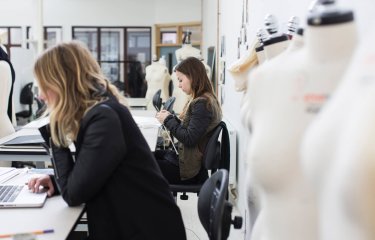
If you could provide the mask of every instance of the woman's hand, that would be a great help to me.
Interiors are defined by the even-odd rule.
[[[39,187],[43,187],[49,189],[47,190],[47,194],[50,198],[53,195],[54,191],[54,187],[52,181],[52,180],[49,175],[44,175],[33,178],[31,178],[28,183],[28,187],[31,192],[36,193],[40,192],[41,188]]]
[[[156,117],[158,121],[162,124],[164,123],[164,121],[168,115],[172,114],[166,110],[162,110],[156,114]]]

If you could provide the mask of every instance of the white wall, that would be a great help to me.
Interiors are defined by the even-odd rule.
[[[64,26],[64,39],[67,40],[71,39],[71,25],[120,26],[152,26],[158,23],[167,23],[182,22],[201,21],[201,0],[191,0],[187,1],[179,0],[44,0],[44,25]],[[1,9],[7,9],[0,14],[0,26],[24,26],[33,24],[35,17],[35,13],[33,5],[36,0],[0,0]]]
[[[0,26],[22,26],[24,34],[26,26],[39,27],[37,23],[37,6],[38,1],[43,1],[43,26],[62,26],[63,30],[63,40],[67,41],[72,39],[72,26],[149,26],[153,28],[154,24],[167,23],[201,21],[201,0],[191,0],[187,1],[179,0],[0,0],[0,6],[3,11],[0,15]],[[20,89],[14,89],[14,100],[17,112],[22,109],[18,99]],[[22,81],[21,86],[31,79],[26,80],[17,77],[15,81]],[[26,36],[23,36],[23,47],[26,43]],[[12,61],[20,62],[14,56],[12,56]],[[15,69],[19,72],[25,72],[21,69]],[[19,63],[18,67],[23,67]],[[23,74],[17,74],[18,77]]]
[[[154,9],[155,15],[154,22],[157,23],[186,22],[197,21],[202,21],[201,12],[201,0],[155,0],[155,4]]]
[[[217,20],[218,4],[218,0],[202,0],[202,30],[203,34],[202,39],[202,54],[203,58],[207,61],[207,48],[211,46],[216,46],[217,44],[217,31],[218,25]]]
[[[179,0],[88,0],[44,0],[44,17],[45,25],[62,25],[60,24],[73,25],[132,25],[136,26],[151,25],[158,23],[183,22],[190,21],[201,21],[201,0],[191,0],[187,1]],[[0,22],[2,26],[10,25],[14,26],[21,25],[29,25],[34,13],[32,11],[35,0],[0,0],[1,9],[6,9],[0,16]]]
[[[250,43],[254,39],[257,29],[262,28],[264,16],[269,13],[274,14],[278,19],[280,24],[285,24],[291,16],[296,16],[300,17],[302,26],[305,26],[306,18],[311,0],[248,0],[249,19],[248,34]],[[245,191],[246,161],[244,154],[247,148],[247,143],[250,138],[248,131],[242,126],[239,114],[240,110],[240,104],[243,93],[236,92],[234,88],[234,81],[226,71],[225,75],[226,83],[224,89],[225,95],[225,99],[223,107],[224,114],[236,129],[238,136],[238,149],[237,156],[239,161],[238,188],[239,193],[237,204],[244,217],[246,192]],[[240,35],[243,5],[246,0],[218,0],[220,5],[218,10],[220,15],[219,26],[219,35],[225,35],[225,42],[226,54],[224,59],[227,67],[237,59],[237,40]],[[374,22],[372,19],[373,10],[375,6],[374,0],[358,0],[354,1],[350,0],[337,0],[338,4],[354,10],[360,39],[364,38],[371,25],[369,22]],[[203,20],[211,14],[212,5],[215,0],[203,0]],[[204,28],[204,39],[209,39],[215,34],[214,27]],[[245,52],[244,46],[241,46],[241,55]],[[205,21],[202,26],[209,26]]]

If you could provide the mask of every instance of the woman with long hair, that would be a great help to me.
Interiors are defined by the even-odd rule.
[[[220,122],[222,118],[222,114],[221,107],[214,92],[211,82],[207,76],[204,64],[198,59],[194,57],[189,57],[182,61],[174,68],[179,82],[179,86],[183,92],[190,96],[190,99],[185,106],[182,113],[178,117],[165,110],[161,110],[155,117],[162,123],[178,141],[178,148],[177,153],[170,150],[159,150],[154,153],[161,169],[168,182],[172,184],[183,183],[202,183],[207,179],[208,175],[207,171],[202,164],[203,155],[207,143],[212,131]]]
[[[28,184],[29,188],[34,192],[38,192],[40,186],[49,187],[48,196],[59,192],[70,207],[85,203],[88,221],[89,239],[186,239],[185,232],[180,211],[175,203],[168,186],[145,139],[133,119],[127,107],[123,104],[125,100],[113,85],[109,83],[101,71],[100,67],[87,48],[81,43],[74,41],[67,43],[62,43],[44,52],[37,60],[34,67],[34,73],[40,89],[40,97],[46,102],[50,116],[50,126],[39,129],[50,148],[55,172],[54,176],[44,176],[31,179]],[[76,150],[74,159],[68,147],[73,142]]]

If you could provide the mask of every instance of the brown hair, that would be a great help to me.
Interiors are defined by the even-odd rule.
[[[80,122],[85,113],[96,104],[107,99],[107,96],[102,92],[107,92],[113,95],[122,103],[127,106],[126,100],[118,91],[116,87],[109,82],[103,74],[99,65],[85,45],[77,41],[71,41],[71,42],[59,44],[45,51],[37,60],[34,66],[34,73],[40,89],[45,93],[49,90],[56,94],[57,98],[53,105],[49,104],[48,109],[50,113],[50,121],[52,140],[56,145],[67,147],[71,141],[76,139],[80,125]]]
[[[192,100],[201,97],[206,98],[211,106],[215,105],[220,106],[215,93],[214,92],[212,84],[207,75],[205,66],[200,60],[194,57],[189,57],[182,61],[175,67],[175,71],[181,72],[183,74],[191,81]],[[180,114],[180,118],[183,118],[188,108],[190,101],[185,105],[182,113]],[[219,110],[221,114],[221,110],[219,107],[218,112]]]

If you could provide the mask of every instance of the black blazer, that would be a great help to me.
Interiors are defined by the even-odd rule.
[[[162,240],[171,239],[175,240],[186,239],[184,227],[180,211],[173,198],[168,185],[161,172],[147,143],[127,108],[121,105],[117,101],[112,99],[97,105],[90,110],[82,120],[76,143],[76,157],[75,164],[68,148],[52,148],[54,160],[56,182],[65,201],[71,206],[86,203],[89,233],[89,239],[123,239]]]

